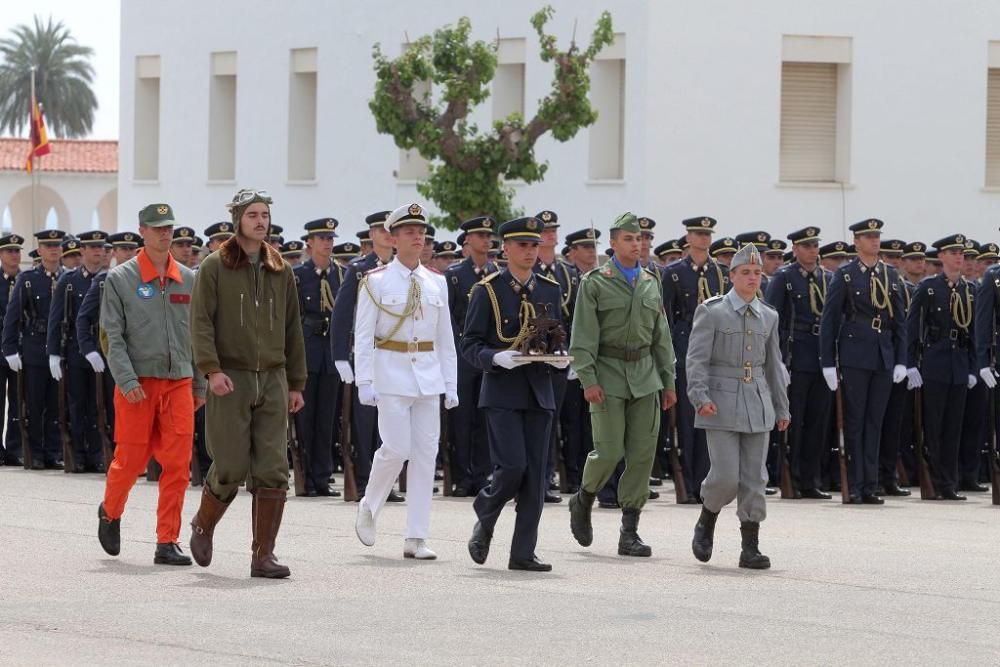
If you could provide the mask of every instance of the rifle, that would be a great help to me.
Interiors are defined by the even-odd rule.
[[[779,478],[780,498],[785,499],[793,499],[797,497],[795,488],[792,480],[790,460],[790,428],[786,428],[779,436],[778,450],[779,456]],[[794,340],[794,311],[789,316],[788,312],[791,308],[791,299],[786,295],[784,309],[788,326],[788,335],[786,339],[786,346],[781,363],[787,362],[787,368],[790,373]],[[791,283],[786,280],[787,292],[791,290]],[[787,387],[783,389],[787,392]],[[801,499],[801,494],[797,495]]]
[[[96,372],[96,386],[95,393],[97,412],[97,429],[101,440],[103,456],[105,464],[105,473],[109,472],[114,456],[115,445],[111,434],[108,427],[106,408],[106,400],[104,382],[104,372]]]
[[[17,374],[18,412],[19,431],[21,440],[22,460],[24,469],[31,469],[33,463],[29,427],[28,401],[26,396],[25,379],[25,370],[23,366]],[[33,315],[25,316],[26,309],[33,309],[34,302],[31,296],[31,283],[26,280],[22,291],[27,291],[27,299],[22,299],[22,306],[19,317],[18,351],[23,363],[24,357],[24,331],[26,327],[33,325]]]
[[[844,422],[843,409],[842,386],[838,384],[835,394],[836,423],[837,427],[838,444],[837,451],[838,453],[842,504],[850,504],[850,488],[847,464],[848,460],[845,443],[844,434]]]
[[[922,414],[922,392],[921,388],[914,388],[914,400],[913,423],[915,444],[914,445],[917,462],[920,491],[922,500],[935,500],[936,494],[932,480],[926,455],[926,446],[924,434]],[[922,367],[922,353],[924,346],[925,324],[924,319],[925,307],[921,311],[919,334],[919,340],[917,364],[918,368]]]
[[[68,425],[69,421],[66,382],[67,366],[65,361],[67,352],[69,331],[69,312],[73,287],[72,283],[67,283],[64,293],[64,306],[63,319],[61,323],[60,350],[60,366],[62,371],[58,386],[58,418],[59,434],[63,456],[63,469],[65,473],[73,472],[76,468],[75,458],[72,439],[69,433]]]
[[[671,446],[668,450],[668,457],[675,488],[675,500],[677,504],[685,504],[689,502],[689,496],[687,491],[680,459],[680,454],[677,424],[677,412],[680,405],[674,405],[670,410],[669,424],[670,434]]]
[[[442,407],[440,411],[441,423],[440,427],[439,450],[441,452],[443,480],[443,496],[452,496],[452,480],[450,454],[449,418],[446,410]]]
[[[353,459],[353,455],[351,443],[352,439],[351,427],[353,396],[353,384],[344,383],[342,388],[340,441],[344,472],[344,489],[343,496],[345,502],[354,502],[359,500]]]
[[[563,441],[561,425],[557,412],[555,416],[553,428],[554,443],[556,459],[556,466],[559,476],[559,489],[561,494],[570,494],[570,488],[566,465],[562,450]]]
[[[406,493],[407,489],[407,473],[408,461],[404,461],[404,462],[398,477],[399,491],[402,493]]]
[[[305,453],[297,436],[296,415],[290,415],[287,421],[287,437],[288,447],[291,453],[292,462],[294,474],[294,492],[296,496],[303,496],[307,495],[306,486],[306,468],[304,458]]]
[[[991,448],[990,455],[990,476],[993,505],[1000,505],[1000,449],[998,449],[998,445],[996,429],[996,415],[997,417],[996,396],[997,393],[995,389],[989,389],[990,405],[990,444]]]
[[[910,482],[906,468],[902,460],[901,454],[897,458],[896,471],[900,486],[906,487],[910,486]]]

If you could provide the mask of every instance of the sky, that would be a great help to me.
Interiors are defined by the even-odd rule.
[[[25,3],[4,2],[4,8],[0,15],[0,33],[5,37],[9,36],[11,29],[20,24],[33,25],[33,16],[38,13],[45,21],[50,16],[57,21],[62,21],[79,44],[95,49],[91,62],[95,70],[93,87],[98,103],[93,131],[89,139],[118,139],[119,96],[120,0],[34,0]]]

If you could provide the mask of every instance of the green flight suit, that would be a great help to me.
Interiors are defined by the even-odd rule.
[[[594,449],[588,456],[583,473],[582,490],[595,495],[612,475],[618,463],[624,458],[627,465],[618,486],[618,503],[625,509],[641,509],[648,498],[649,480],[658,436],[661,410],[660,389],[675,389],[675,360],[669,325],[664,314],[660,281],[648,271],[640,270],[634,288],[611,260],[603,266],[589,271],[581,281],[574,314],[570,352],[574,359],[572,365],[584,389],[599,383],[607,397],[603,402],[590,404]]]

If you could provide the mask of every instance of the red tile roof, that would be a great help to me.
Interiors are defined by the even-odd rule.
[[[118,142],[111,140],[84,140],[50,139],[51,152],[47,155],[36,159],[36,168],[42,171],[58,172],[116,173],[118,169]],[[23,171],[29,149],[29,140],[18,138],[0,138],[0,171]]]

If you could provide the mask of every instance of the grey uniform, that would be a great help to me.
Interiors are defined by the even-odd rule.
[[[734,291],[706,300],[695,311],[686,360],[689,399],[696,410],[712,401],[718,409],[714,416],[696,416],[695,426],[706,430],[711,468],[702,486],[704,507],[715,514],[736,497],[738,503],[737,514],[741,521],[759,522],[765,518],[766,459],[768,434],[778,420],[789,420],[788,400],[782,374],[777,311],[756,298],[747,305]]]

